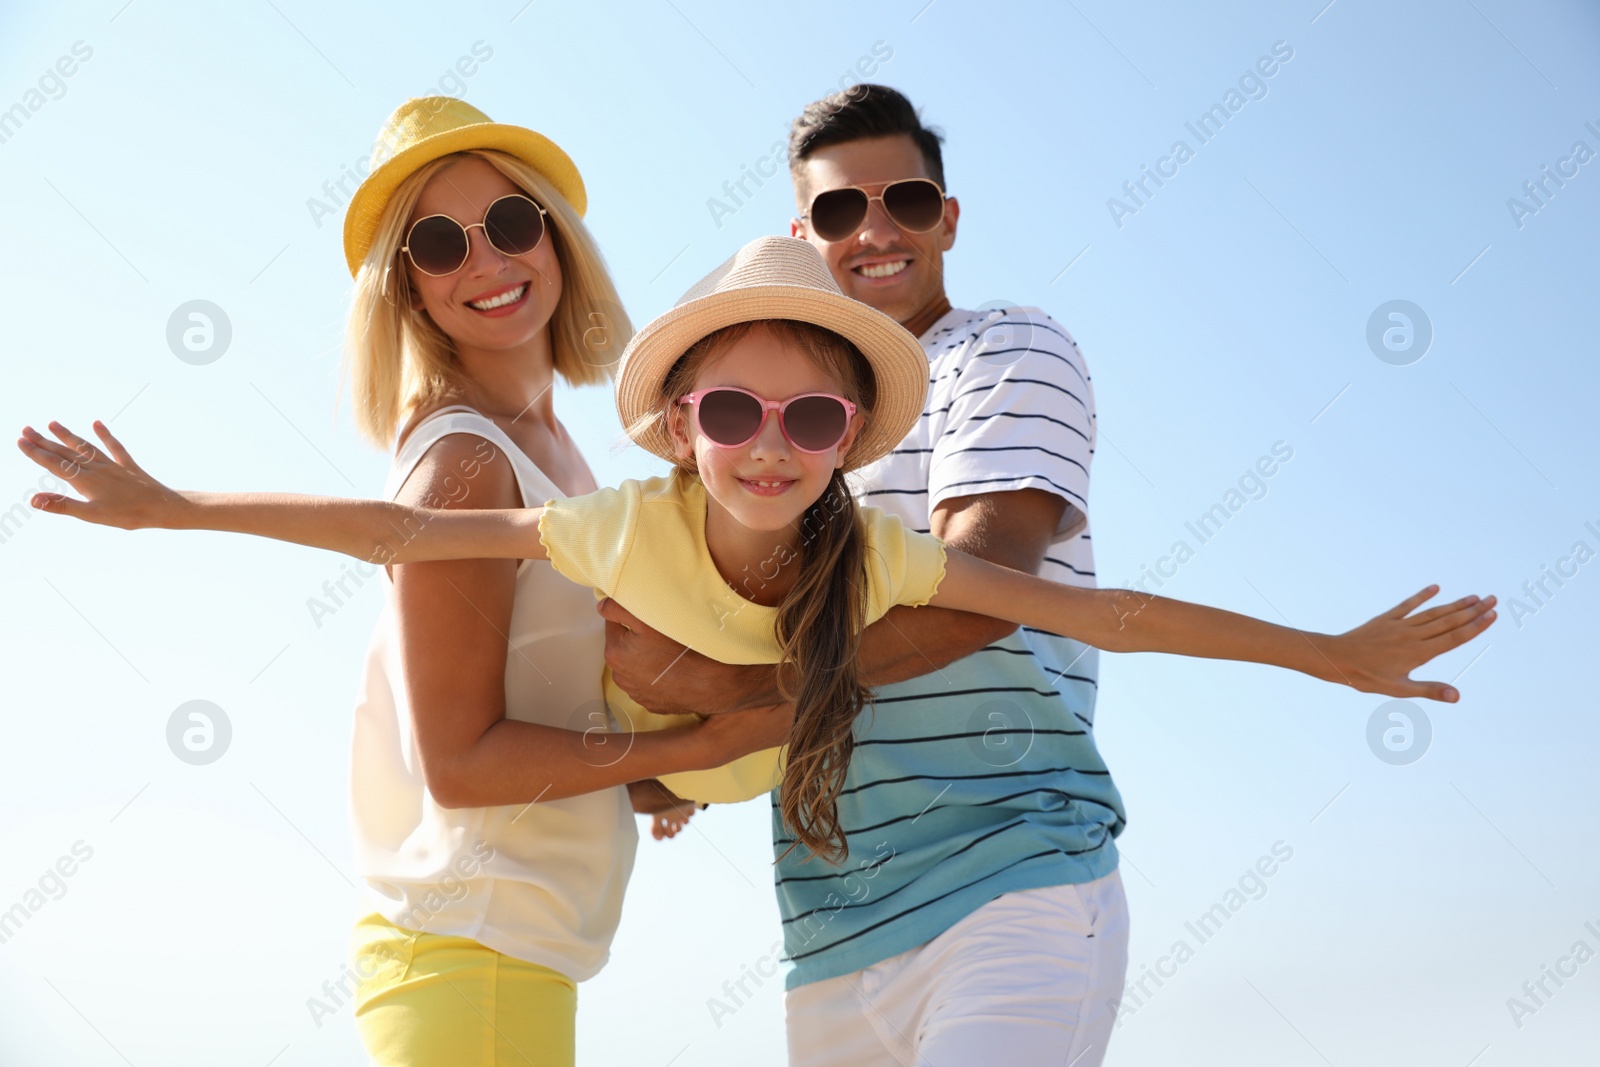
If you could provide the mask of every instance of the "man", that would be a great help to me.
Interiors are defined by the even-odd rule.
[[[832,867],[798,848],[777,863],[776,884],[789,959],[786,1002],[790,1064],[1093,1065],[1102,1061],[1127,967],[1127,915],[1113,838],[1124,826],[1123,804],[1092,741],[1098,653],[1077,642],[950,610],[897,608],[863,633],[861,666],[876,698],[857,723],[857,742],[838,812],[850,849],[844,866]],[[1087,366],[1070,334],[1038,309],[958,310],[945,295],[942,262],[955,240],[960,204],[946,195],[940,141],[902,94],[880,85],[859,85],[809,105],[792,126],[789,159],[799,212],[790,229],[820,251],[844,292],[892,316],[921,340],[930,361],[930,387],[924,416],[894,453],[852,475],[860,499],[993,562],[1069,584],[1095,583],[1086,505],[1096,427]],[[712,713],[779,700],[773,668],[724,666],[682,650],[607,601],[608,660],[621,687],[652,711]],[[774,804],[774,853],[791,846]]]

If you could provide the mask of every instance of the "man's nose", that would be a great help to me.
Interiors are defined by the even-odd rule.
[[[878,198],[869,201],[867,214],[857,235],[858,242],[869,247],[884,247],[899,241],[903,235],[885,210],[882,199]]]

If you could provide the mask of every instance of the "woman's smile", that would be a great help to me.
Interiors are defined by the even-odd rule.
[[[512,315],[527,303],[531,285],[528,281],[513,285],[504,285],[488,291],[465,302],[466,306],[485,317],[497,318]]]

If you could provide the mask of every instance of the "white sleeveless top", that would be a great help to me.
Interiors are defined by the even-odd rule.
[[[487,808],[443,808],[427,793],[400,658],[394,587],[382,569],[386,602],[370,642],[353,728],[350,808],[358,870],[368,885],[364,907],[405,928],[470,938],[502,953],[552,968],[579,982],[596,975],[608,958],[637,844],[637,830],[625,786],[565,799]],[[507,718],[584,731],[609,722],[602,694],[604,628],[591,591],[559,576],[546,561],[523,560],[517,568],[505,676]],[[491,419],[458,405],[433,413],[416,426],[393,461],[383,496],[392,500],[428,448],[448,434],[467,432],[494,443],[513,465],[524,506],[536,507],[563,494]]]

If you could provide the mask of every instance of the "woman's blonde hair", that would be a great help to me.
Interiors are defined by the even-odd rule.
[[[633,330],[596,244],[572,206],[537,170],[518,158],[493,150],[474,149],[428,162],[403,180],[387,202],[369,251],[356,277],[345,343],[345,371],[350,382],[357,427],[364,436],[387,451],[397,430],[414,409],[460,391],[465,379],[449,336],[437,327],[425,311],[411,307],[412,290],[402,245],[410,216],[428,180],[441,169],[467,155],[483,158],[546,210],[548,233],[561,268],[562,294],[549,324],[554,371],[571,385],[597,384],[609,380]]]
[[[780,815],[799,845],[835,864],[848,855],[846,835],[838,820],[837,804],[854,747],[854,722],[871,695],[861,683],[857,662],[867,606],[865,584],[866,537],[857,505],[840,469],[834,469],[828,488],[798,519],[799,548],[789,561],[798,565],[795,580],[778,607],[776,634],[781,650],[779,693],[796,706],[780,793]],[[868,419],[876,399],[876,380],[869,363],[851,341],[822,327],[792,319],[744,321],[716,331],[691,346],[666,374],[659,408],[640,422],[671,418],[676,398],[692,391],[701,367],[750,333],[762,328],[789,344],[839,381],[841,390]],[[693,459],[678,461],[680,476],[696,473]]]

